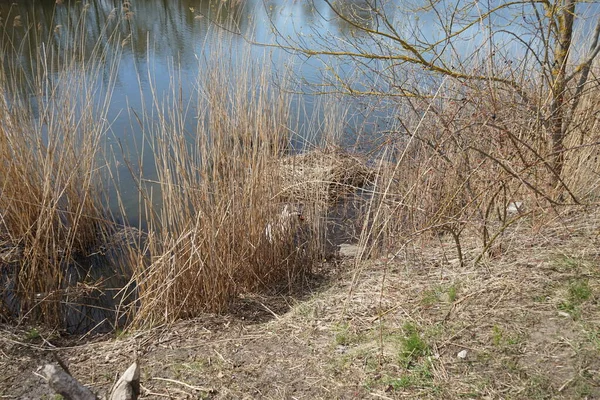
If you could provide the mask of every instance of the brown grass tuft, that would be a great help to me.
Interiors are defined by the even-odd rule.
[[[179,122],[185,110],[175,101],[171,109],[159,107],[157,111],[168,110],[168,114],[160,114],[158,121],[151,121],[152,146],[160,183],[159,207],[147,204],[151,210],[149,245],[152,256],[151,265],[137,269],[135,277],[139,290],[139,306],[136,319],[138,325],[156,324],[194,316],[206,311],[223,311],[238,294],[251,290],[287,286],[308,271],[319,258],[320,246],[317,233],[323,221],[318,209],[303,199],[302,204],[283,197],[284,182],[278,169],[273,167],[287,150],[290,115],[290,100],[288,96],[272,87],[265,72],[258,72],[248,58],[235,62],[224,57],[213,57],[221,61],[201,63],[202,76],[198,78],[197,105],[199,112],[193,134],[189,134]],[[306,212],[311,218],[304,218]]]

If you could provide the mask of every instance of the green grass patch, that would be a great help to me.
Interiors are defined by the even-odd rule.
[[[37,328],[31,328],[27,333],[25,339],[28,341],[32,341],[40,338],[41,337],[40,333]]]
[[[419,358],[429,354],[430,349],[428,343],[423,338],[417,326],[411,323],[405,323],[403,327],[404,336],[401,340],[399,356],[400,364],[406,368],[411,368],[413,365]]]
[[[444,285],[439,285],[427,290],[423,291],[421,299],[421,304],[424,306],[431,306],[438,303],[444,303],[442,302],[452,303],[456,300],[458,292],[458,286],[455,284],[453,284],[448,286]]]
[[[502,342],[503,334],[503,332],[501,328],[496,325],[494,325],[492,329],[492,343],[496,346],[500,346]]]
[[[448,289],[447,293],[449,302],[453,303],[456,300],[458,292],[458,288],[457,285],[453,284]]]
[[[576,270],[583,266],[583,260],[579,259],[580,258],[572,257],[567,255],[561,254],[556,257],[552,262],[552,264],[556,270],[563,272]]]
[[[349,329],[349,325],[346,323],[338,325],[335,329],[335,341],[336,345],[349,345],[351,342],[350,337],[351,335]]]
[[[591,297],[592,291],[587,280],[580,280],[571,283],[569,287],[568,293],[569,295],[569,299],[572,303],[576,305],[580,305]]]
[[[439,302],[439,294],[438,290],[434,289],[428,289],[430,290],[425,290],[422,295],[421,302],[422,306],[431,306]]]
[[[505,328],[503,328],[495,324],[492,328],[491,338],[493,346],[503,348],[506,350],[514,349],[518,345],[521,343],[522,339],[521,335],[517,332],[513,332],[509,331]]]
[[[334,327],[335,335],[334,337],[336,345],[347,346],[352,344],[357,343],[363,340],[363,336],[353,331],[349,323],[340,323]]]
[[[435,388],[434,381],[434,376],[432,371],[431,362],[427,360],[399,377],[384,377],[381,382],[386,388],[387,391],[393,390],[394,391],[398,391],[421,388]]]
[[[567,313],[574,319],[577,320],[580,318],[580,312],[579,307],[569,301],[563,301],[558,305],[558,309]]]
[[[414,386],[415,384],[414,379],[412,375],[404,375],[404,376],[397,378],[390,378],[385,382],[383,383],[389,385],[393,390],[397,390],[410,388]]]
[[[594,328],[590,329],[587,334],[589,342],[597,353],[600,353],[600,329]]]
[[[577,320],[580,318],[581,314],[580,306],[592,297],[593,292],[587,280],[575,280],[570,283],[567,292],[566,299],[559,303],[558,308],[560,310],[569,313],[573,319]]]

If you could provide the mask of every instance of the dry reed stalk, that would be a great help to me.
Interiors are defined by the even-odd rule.
[[[596,202],[598,197],[598,191],[600,183],[600,164],[598,146],[600,142],[599,131],[599,122],[597,116],[597,110],[600,105],[600,98],[597,87],[586,93],[574,111],[574,117],[573,128],[567,138],[565,160],[565,179],[580,199],[586,202]]]
[[[283,183],[278,170],[273,167],[287,150],[290,122],[290,98],[270,84],[266,70],[258,72],[257,64],[251,63],[247,48],[242,60],[226,59],[224,48],[213,50],[212,61],[199,63],[203,74],[198,78],[195,98],[198,115],[193,134],[187,133],[185,125],[187,104],[175,101],[179,83],[175,78],[172,83],[172,98],[162,103],[155,97],[157,120],[147,117],[155,162],[160,184],[160,201],[151,214],[149,244],[152,260],[148,267],[137,271],[136,277],[139,293],[139,305],[135,323],[144,326],[195,316],[207,311],[223,311],[236,296],[245,291],[290,285],[300,276],[311,269],[312,265],[318,258],[319,244],[317,235],[322,219],[312,202],[303,202],[304,209],[311,211],[311,218],[304,220],[295,210],[300,205],[284,203],[280,197]]]
[[[593,199],[598,186],[596,121],[594,109],[597,102],[597,87],[591,87],[575,110],[565,158],[565,172],[557,188],[548,186],[555,180],[549,162],[548,133],[541,116],[535,113],[533,103],[542,108],[545,100],[538,97],[537,81],[528,77],[523,86],[531,103],[521,102],[499,88],[484,82],[461,82],[445,81],[432,98],[405,99],[398,102],[398,123],[390,129],[389,140],[380,150],[370,205],[367,210],[361,242],[366,250],[364,256],[385,252],[424,235],[435,233],[448,233],[453,235],[459,254],[461,237],[466,230],[477,234],[483,249],[492,249],[492,242],[501,240],[504,231],[511,222],[509,207],[515,201],[525,204],[528,211],[541,207],[576,204],[583,198]]]
[[[19,250],[21,257],[6,265],[0,278],[11,287],[4,297],[17,298],[12,304],[11,317],[16,312],[20,318],[29,317],[48,324],[61,325],[65,323],[64,295],[70,286],[79,283],[72,275],[72,267],[93,252],[104,240],[112,226],[104,205],[101,185],[104,166],[101,160],[102,140],[108,129],[107,114],[111,91],[98,101],[94,99],[99,88],[94,88],[93,80],[105,73],[113,77],[119,55],[110,58],[112,62],[104,63],[113,37],[109,31],[107,42],[91,42],[85,35],[84,18],[64,29],[70,35],[80,35],[68,54],[59,42],[42,41],[35,26],[26,28],[39,47],[21,47],[31,52],[19,55],[28,59],[34,72],[24,70],[17,64],[10,64],[1,71],[0,84],[2,95],[0,99],[0,163],[2,170],[0,177],[0,234],[6,246]],[[22,96],[23,82],[19,79],[29,74],[25,90],[34,94],[32,100]]]

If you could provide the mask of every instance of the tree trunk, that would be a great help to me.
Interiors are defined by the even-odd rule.
[[[553,171],[552,185],[556,186],[562,173],[564,164],[565,140],[567,128],[567,124],[564,117],[567,110],[565,102],[565,94],[567,82],[566,77],[566,66],[572,41],[576,2],[575,0],[563,0],[557,16],[557,40],[554,51],[554,62],[552,70],[553,82],[552,90],[550,135],[551,145],[551,155],[550,164]]]

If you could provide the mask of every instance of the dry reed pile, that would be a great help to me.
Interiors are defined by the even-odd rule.
[[[280,194],[291,201],[314,201],[315,197],[320,198],[327,202],[334,202],[343,196],[369,184],[374,175],[372,169],[367,166],[367,157],[359,154],[353,154],[342,148],[329,146],[306,152],[281,158],[278,162],[277,168],[282,179],[283,192]]]

